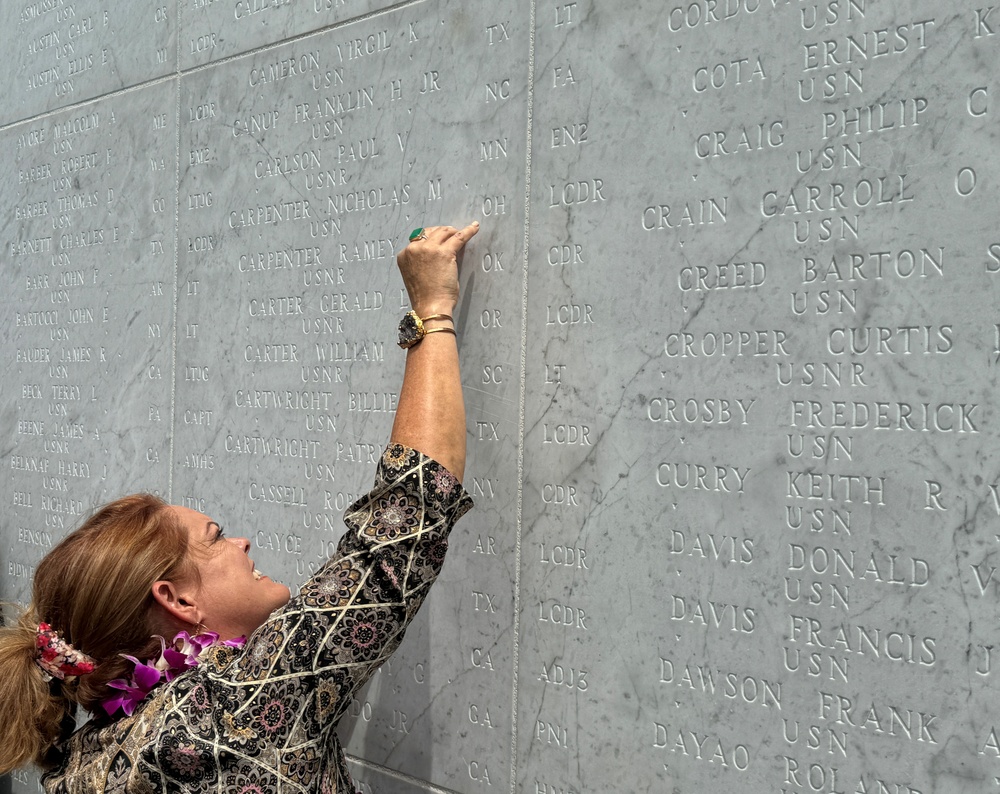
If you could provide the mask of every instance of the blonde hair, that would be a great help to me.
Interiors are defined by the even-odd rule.
[[[33,601],[14,623],[0,628],[0,708],[5,716],[0,722],[0,774],[32,761],[44,768],[58,762],[55,747],[72,732],[77,705],[102,717],[101,701],[111,694],[107,682],[131,674],[130,664],[121,654],[147,659],[159,649],[159,641],[152,636],[177,630],[174,619],[157,605],[152,595],[152,584],[158,580],[189,581],[197,577],[197,569],[188,556],[188,535],[164,500],[149,494],[136,494],[104,505],[49,552],[36,568],[33,586]],[[94,658],[97,668],[85,676],[47,682],[35,661],[38,622],[47,621],[65,642]]]

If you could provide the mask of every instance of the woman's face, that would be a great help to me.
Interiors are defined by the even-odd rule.
[[[191,585],[190,600],[197,605],[202,616],[201,623],[206,629],[218,632],[223,640],[249,635],[267,620],[271,613],[287,603],[290,598],[290,588],[258,573],[248,555],[250,544],[246,538],[224,536],[220,526],[208,516],[186,507],[170,506],[189,533],[189,555],[198,568],[201,582]]]

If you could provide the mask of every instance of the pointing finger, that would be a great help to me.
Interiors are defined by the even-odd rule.
[[[451,243],[458,243],[454,247],[456,251],[460,250],[471,237],[478,233],[480,226],[479,221],[475,221],[457,232],[446,242]]]

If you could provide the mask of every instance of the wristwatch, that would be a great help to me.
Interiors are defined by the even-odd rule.
[[[436,332],[448,332],[457,335],[454,328],[446,326],[425,329],[424,322],[430,320],[453,320],[452,316],[445,314],[434,314],[421,318],[412,310],[405,314],[398,326],[398,344],[402,349],[407,349],[417,344],[428,334]]]

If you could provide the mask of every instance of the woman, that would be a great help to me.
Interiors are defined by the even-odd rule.
[[[32,603],[15,626],[0,630],[0,773],[33,760],[47,770],[42,782],[48,792],[354,792],[335,728],[355,692],[392,653],[441,568],[450,528],[472,505],[460,482],[465,464],[465,418],[452,313],[458,298],[458,255],[479,227],[477,222],[459,231],[449,226],[415,230],[397,261],[414,311],[400,325],[400,345],[407,347],[405,371],[390,441],[378,467],[374,490],[349,508],[338,552],[291,600],[288,588],[261,575],[248,557],[249,541],[227,537],[211,517],[142,494],[106,505],[58,545],[36,568]],[[93,714],[91,721],[73,733],[77,704]]]

